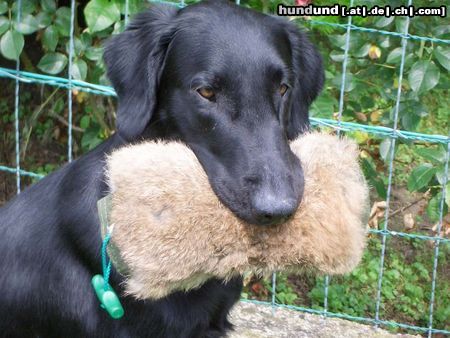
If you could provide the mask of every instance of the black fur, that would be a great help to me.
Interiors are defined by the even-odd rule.
[[[0,210],[0,337],[221,337],[230,326],[226,316],[241,294],[241,280],[236,279],[226,283],[213,279],[197,290],[176,293],[158,301],[137,301],[129,297],[121,297],[126,314],[121,320],[113,320],[101,309],[90,285],[91,276],[100,272],[100,238],[96,201],[107,193],[103,175],[105,154],[133,140],[162,138],[181,140],[193,149],[206,171],[216,195],[239,217],[256,224],[275,223],[288,216],[296,208],[302,197],[303,175],[299,160],[290,152],[288,141],[308,128],[307,108],[322,87],[323,75],[320,57],[302,33],[284,20],[267,16],[221,1],[207,1],[181,10],[156,5],[136,18],[124,33],[112,38],[104,51],[108,74],[119,96],[117,120],[118,132],[94,150],[62,168],[24,191]],[[200,96],[196,89],[206,86],[212,88],[216,95],[210,100]],[[111,283],[121,293],[121,277],[113,271]],[[279,88],[282,82],[290,87],[284,96],[280,95]]]

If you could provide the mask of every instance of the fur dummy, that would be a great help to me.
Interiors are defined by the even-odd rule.
[[[293,217],[284,224],[270,227],[251,225],[239,219],[221,203],[211,189],[206,175],[192,151],[180,143],[147,142],[121,148],[110,155],[107,162],[107,174],[111,195],[110,224],[114,225],[111,240],[116,255],[111,255],[114,265],[123,266],[118,270],[126,276],[125,289],[128,294],[140,299],[158,299],[174,291],[187,290],[198,287],[212,277],[226,279],[246,273],[266,274],[272,271],[300,272],[306,269],[313,269],[318,273],[339,274],[351,271],[359,262],[365,245],[365,228],[364,220],[367,210],[368,189],[358,164],[358,148],[352,141],[320,133],[311,133],[303,136],[291,143],[291,149],[301,159],[305,180],[304,196],[299,208]]]

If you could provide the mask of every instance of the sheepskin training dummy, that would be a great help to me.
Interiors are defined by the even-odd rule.
[[[300,272],[311,268],[320,273],[339,274],[351,271],[359,263],[365,244],[365,231],[364,220],[367,209],[368,190],[358,164],[358,147],[351,141],[320,133],[311,133],[303,136],[291,143],[291,149],[300,158],[304,172],[305,182],[304,195],[299,208],[293,217],[284,224],[268,227],[248,224],[238,218],[219,201],[209,185],[207,176],[192,151],[180,143],[147,142],[124,147],[112,153],[107,160],[107,171],[108,183],[111,190],[108,222],[113,226],[109,254],[116,269],[125,276],[125,292],[139,299],[157,299],[176,291],[197,288],[214,276],[225,280],[246,273],[266,274],[272,271]]]

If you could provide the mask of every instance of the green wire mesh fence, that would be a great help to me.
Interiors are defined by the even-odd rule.
[[[426,334],[430,337],[434,334],[450,334],[450,331],[433,327],[433,319],[436,294],[436,282],[439,251],[442,244],[450,244],[450,239],[441,236],[441,229],[443,225],[445,193],[448,180],[450,149],[450,137],[442,135],[432,135],[412,132],[398,129],[399,110],[402,93],[402,85],[406,55],[406,47],[409,40],[425,41],[445,45],[450,45],[450,40],[414,35],[409,33],[410,18],[407,17],[403,32],[393,32],[389,31],[357,26],[352,23],[352,18],[350,15],[346,24],[333,23],[314,20],[304,24],[330,26],[345,30],[345,44],[337,119],[311,118],[312,125],[334,129],[338,135],[342,132],[352,132],[359,131],[390,140],[389,153],[390,153],[385,216],[381,229],[372,229],[368,231],[381,237],[380,263],[379,263],[375,304],[375,313],[372,318],[328,311],[328,291],[330,279],[327,275],[324,281],[324,292],[323,309],[319,310],[305,307],[280,304],[276,302],[277,274],[272,275],[272,300],[268,302],[252,300],[242,300],[271,305],[275,307],[282,307],[332,317],[337,317],[372,324],[376,326],[382,325],[389,327],[407,329]],[[344,107],[344,97],[350,46],[350,38],[353,31],[374,34],[381,34],[401,39],[401,56],[395,105],[393,123],[392,127],[373,126],[341,121]],[[394,231],[389,228],[389,214],[392,191],[395,145],[398,140],[419,141],[443,145],[447,148],[441,198],[439,202],[439,221],[437,225],[436,236],[432,236]],[[431,291],[428,312],[428,327],[423,327],[382,319],[380,317],[380,309],[382,302],[382,287],[385,268],[386,245],[388,238],[393,236],[433,242],[433,266],[431,282]],[[106,86],[75,80],[71,77],[74,55],[74,25],[76,1],[71,0],[70,5],[71,9],[68,72],[67,78],[56,77],[22,71],[18,60],[14,69],[0,67],[0,77],[8,78],[15,82],[14,118],[16,167],[0,165],[0,171],[15,174],[16,180],[17,194],[21,189],[21,176],[27,176],[41,179],[43,175],[22,169],[20,161],[20,133],[19,104],[21,83],[36,84],[58,87],[67,90],[68,112],[68,134],[67,153],[68,161],[72,161],[72,119],[73,115],[72,106],[72,90],[77,90],[96,95],[115,96],[113,88]],[[154,0],[149,2],[168,3],[182,8],[186,5],[184,1],[175,2]],[[22,1],[18,0],[16,21],[20,22]],[[125,0],[125,22],[127,24],[129,3]],[[412,0],[408,0],[406,6],[412,6]],[[353,0],[350,0],[350,6],[353,6]],[[240,0],[235,0],[238,5]]]

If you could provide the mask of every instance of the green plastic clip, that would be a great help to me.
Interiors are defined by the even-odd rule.
[[[109,286],[105,289],[105,283],[104,279],[102,275],[97,274],[92,278],[91,282],[97,296],[101,304],[101,307],[105,309],[110,316],[114,319],[120,319],[124,314],[124,310],[118,296],[113,289]]]

